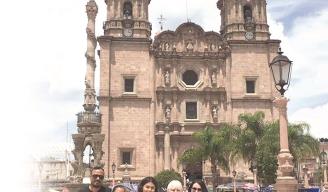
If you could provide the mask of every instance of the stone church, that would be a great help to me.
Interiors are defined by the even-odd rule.
[[[178,161],[179,156],[187,149],[196,145],[192,138],[192,134],[208,125],[218,129],[223,122],[237,122],[239,114],[247,112],[263,111],[267,120],[278,119],[278,114],[271,101],[277,94],[273,84],[273,79],[268,65],[277,54],[280,41],[271,39],[267,19],[266,0],[219,0],[214,4],[218,9],[217,19],[221,19],[220,32],[206,31],[198,24],[191,22],[183,23],[174,30],[161,31],[151,40],[151,24],[148,18],[150,0],[106,0],[107,18],[103,25],[104,35],[96,38],[94,34],[95,20],[98,8],[94,0],[90,0],[87,5],[88,23],[87,31],[88,37],[86,86],[84,112],[78,114],[78,134],[73,135],[75,146],[74,154],[76,159],[80,159],[81,154],[79,150],[89,144],[96,153],[95,162],[103,162],[106,174],[112,177],[112,164],[116,164],[115,177],[120,179],[127,170],[132,180],[138,180],[145,176],[154,175],[160,171],[173,169],[181,173],[183,167]],[[100,84],[99,94],[96,98],[94,87],[95,47],[98,42],[100,49],[98,53],[100,60]],[[209,162],[200,162],[198,166],[186,168],[193,173],[205,176],[210,174]],[[247,166],[240,162],[235,169],[240,171],[244,170],[246,175],[251,176]],[[97,97],[99,104],[99,113],[95,111]]]

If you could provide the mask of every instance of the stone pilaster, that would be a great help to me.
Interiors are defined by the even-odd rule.
[[[165,126],[164,131],[164,170],[170,170],[171,166],[170,168],[170,130],[169,126]]]

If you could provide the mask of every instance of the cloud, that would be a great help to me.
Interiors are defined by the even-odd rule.
[[[296,123],[299,122],[305,122],[309,124],[310,124],[311,128],[310,129],[310,133],[317,138],[328,137],[327,130],[327,121],[326,123],[328,112],[328,102],[323,105],[311,108],[309,107],[302,108],[291,115],[289,115],[289,121]]]
[[[281,45],[285,53],[293,62],[292,80],[289,89],[286,93],[287,97],[291,99],[288,105],[289,113],[289,120],[292,122],[305,122],[310,124],[311,128],[311,133],[316,137],[328,137],[327,131],[325,131],[326,125],[324,121],[328,114],[328,106],[327,102],[328,88],[328,66],[326,61],[328,60],[328,37],[325,35],[328,28],[328,8],[319,10],[316,14],[299,16],[293,20],[293,22],[288,26],[284,26],[280,20],[269,14],[270,27],[272,35],[282,40]],[[288,33],[283,29],[288,27]]]
[[[328,28],[328,9],[326,9],[317,14],[310,17],[301,17],[295,20],[292,26],[291,31],[284,43],[284,50],[289,58],[294,61],[292,74],[292,78],[297,80],[291,84],[288,94],[291,98],[302,98],[320,95],[328,93],[328,76],[326,75],[328,72],[328,66],[327,64],[328,56],[327,52],[328,48],[328,37],[325,35]]]

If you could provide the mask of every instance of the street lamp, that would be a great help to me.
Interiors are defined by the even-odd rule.
[[[279,91],[282,96],[283,96],[286,90],[288,89],[290,82],[291,71],[292,61],[289,60],[287,56],[282,55],[283,53],[281,50],[279,47],[278,56],[275,57],[269,65],[270,68],[273,75],[274,80],[276,89]]]
[[[258,184],[257,179],[257,164],[256,160],[253,160],[251,163],[251,165],[253,173],[254,181],[254,185],[257,186],[258,185],[257,182]]]
[[[116,164],[113,162],[111,166],[112,167],[113,177],[112,184],[114,188],[115,182],[115,176]]]
[[[281,96],[277,98],[275,98],[273,102],[279,111],[279,125],[280,133],[279,131],[280,141],[280,151],[277,158],[278,158],[279,170],[277,179],[276,186],[278,192],[282,191],[297,192],[297,180],[292,176],[293,168],[293,161],[292,163],[293,157],[289,150],[288,142],[287,117],[287,105],[288,99],[284,97],[284,93],[288,88],[290,83],[291,69],[292,62],[286,56],[282,55],[283,53],[279,47],[278,54],[272,61],[269,65],[271,70],[275,85],[276,89],[280,92]]]
[[[327,153],[323,150],[320,154],[320,160],[323,170],[324,179],[323,182],[323,187],[324,189],[328,189],[327,174],[327,170],[326,172],[327,166]]]
[[[308,169],[305,164],[302,169],[303,169],[304,179],[304,188],[309,188],[308,173]]]
[[[182,162],[182,168],[183,182],[183,190],[184,192],[187,191],[187,180],[186,175],[187,177],[186,168],[186,163],[184,162]]]
[[[234,192],[236,192],[236,175],[238,173],[234,170],[232,171],[233,179],[233,188]]]

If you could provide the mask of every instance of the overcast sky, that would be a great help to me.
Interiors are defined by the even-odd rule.
[[[41,0],[2,1],[0,40],[1,58],[1,104],[2,108],[1,117],[2,152],[11,156],[10,163],[17,163],[32,150],[34,155],[39,151],[44,154],[43,148],[47,149],[53,145],[52,150],[61,153],[66,140],[66,129],[68,128],[69,134],[76,133],[76,113],[82,111],[85,69],[86,71],[86,60],[84,56],[86,49],[86,35],[85,31],[87,20],[85,9],[86,1],[76,0],[72,1],[64,0],[49,1]],[[328,0],[268,0],[268,17],[272,39],[282,39],[282,48],[286,55],[294,62],[291,85],[286,95],[290,99],[288,117],[290,121],[305,121],[311,125],[311,133],[316,137],[328,137],[328,132],[325,120],[328,116],[328,48]],[[220,24],[219,12],[216,6],[216,0],[188,0],[187,5],[185,0],[152,0],[149,8],[151,21],[153,28],[153,34],[159,31],[158,17],[162,14],[166,19],[163,28],[173,30],[182,23],[187,21],[187,17],[193,22],[200,25],[207,31],[211,30],[218,31]],[[99,8],[97,19],[97,36],[103,35],[102,24],[106,19],[105,12],[106,8],[103,0],[96,0]],[[20,151],[23,155],[17,155]]]

